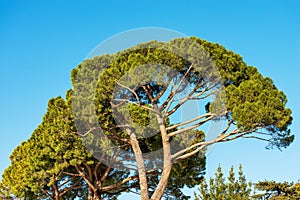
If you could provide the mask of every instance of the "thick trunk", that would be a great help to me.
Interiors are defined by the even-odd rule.
[[[138,166],[139,180],[140,189],[141,193],[141,199],[144,200],[149,200],[148,187],[147,177],[145,168],[144,163],[144,159],[142,155],[142,152],[140,148],[139,143],[137,139],[135,134],[131,132],[132,131],[128,129],[127,132],[129,133],[130,137],[131,144],[135,155]]]
[[[171,155],[171,150],[169,141],[169,137],[167,133],[166,127],[163,119],[161,116],[157,116],[157,120],[159,124],[161,134],[162,138],[163,147],[164,155],[164,166],[162,174],[159,182],[152,196],[151,195],[151,200],[157,200],[161,199],[163,195],[169,179],[172,168]]]
[[[157,200],[161,199],[163,195],[167,185],[169,177],[170,177],[170,174],[172,169],[172,165],[167,165],[169,166],[164,167],[159,183],[152,196],[151,195],[151,200]]]

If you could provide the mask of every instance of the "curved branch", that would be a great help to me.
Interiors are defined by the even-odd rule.
[[[117,84],[122,87],[128,90],[133,93],[136,98],[138,102],[138,105],[140,105],[140,101],[138,96],[136,92],[130,88],[124,85],[123,85],[117,81],[116,82]]]
[[[164,87],[160,93],[153,99],[154,103],[156,103],[160,97],[162,97],[165,92],[169,86],[172,81],[172,79],[173,79],[175,75],[173,74],[165,84]]]
[[[82,134],[78,132],[73,132],[71,133],[76,134],[82,137],[84,137],[93,131],[97,129],[98,128],[93,127],[95,128],[92,128],[86,132],[87,133]]]

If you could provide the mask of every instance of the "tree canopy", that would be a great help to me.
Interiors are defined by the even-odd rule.
[[[247,66],[240,55],[226,49],[222,46],[195,37],[174,39],[169,42],[150,41],[111,55],[102,55],[86,60],[71,72],[73,89],[68,91],[65,99],[58,97],[50,100],[47,111],[40,126],[34,131],[30,139],[15,149],[11,156],[11,166],[3,173],[3,181],[17,197],[24,197],[42,199],[71,199],[75,197],[93,199],[113,199],[123,192],[134,192],[140,194],[143,200],[151,199],[156,200],[164,197],[179,199],[189,198],[180,191],[184,186],[193,187],[199,183],[205,170],[205,150],[211,145],[240,138],[253,138],[267,141],[270,147],[285,148],[295,139],[288,128],[292,121],[291,110],[286,107],[287,99],[283,92],[278,90],[271,79],[263,77],[255,67]],[[195,115],[179,116],[190,102],[196,102],[198,106],[191,108],[200,112]],[[209,124],[221,122],[226,124],[214,130],[215,137],[209,138]]]

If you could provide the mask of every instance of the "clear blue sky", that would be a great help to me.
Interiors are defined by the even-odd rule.
[[[237,166],[241,163],[244,167],[244,172],[248,179],[255,181],[265,179],[296,181],[300,178],[300,140],[297,134],[300,130],[300,109],[298,105],[300,100],[300,66],[299,62],[300,54],[300,1],[295,0],[233,1],[181,1],[177,0],[165,1],[102,1],[56,1],[12,1],[0,1],[0,65],[1,69],[0,88],[1,93],[0,106],[0,125],[1,129],[0,152],[0,173],[9,165],[8,157],[14,148],[22,141],[27,139],[40,122],[46,110],[47,103],[50,98],[60,95],[64,96],[67,89],[71,88],[70,79],[70,70],[83,61],[91,50],[102,41],[115,34],[130,29],[144,27],[160,27],[173,29],[188,35],[193,35],[210,41],[219,43],[243,56],[244,60],[250,65],[256,66],[263,75],[271,77],[280,90],[285,92],[289,100],[288,106],[293,110],[294,121],[291,127],[292,131],[297,136],[294,142],[288,149],[281,151],[264,149],[265,144],[259,141],[241,140],[225,144],[217,144],[207,158],[207,175],[211,176],[220,162],[226,174],[231,165]]]

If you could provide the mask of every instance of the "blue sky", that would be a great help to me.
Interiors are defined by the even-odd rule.
[[[299,167],[300,163],[300,140],[297,134],[300,130],[300,109],[298,105],[300,98],[299,87],[300,59],[300,12],[300,1],[295,0],[235,1],[180,1],[176,0],[168,1],[97,1],[12,1],[0,1],[0,65],[1,69],[0,88],[1,93],[0,106],[0,126],[1,130],[0,151],[0,173],[9,165],[8,157],[13,149],[22,141],[27,139],[40,122],[46,110],[47,103],[50,98],[58,96],[64,96],[67,89],[71,88],[70,77],[70,71],[86,58],[90,51],[101,42],[113,35],[133,28],[152,27],[159,27],[172,29],[188,35],[192,35],[224,45],[226,48],[242,55],[245,61],[250,65],[256,66],[263,75],[271,77],[280,90],[284,91],[289,99],[288,106],[292,109],[294,120],[291,128],[296,137],[295,141],[289,148],[282,151],[264,149],[265,143],[253,140],[242,140],[216,145],[207,158],[207,175],[211,176],[220,162],[226,174],[231,165],[237,166],[241,163],[244,168],[244,172],[248,179],[255,181],[265,179],[296,181],[300,179]]]

